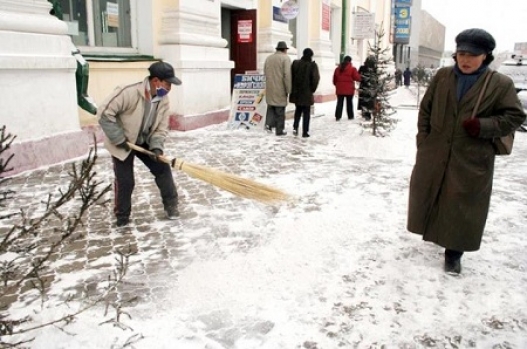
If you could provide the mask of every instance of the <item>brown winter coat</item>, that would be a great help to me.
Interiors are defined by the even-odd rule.
[[[495,72],[489,83],[477,114],[482,125],[479,138],[469,136],[462,126],[462,122],[470,117],[486,76],[490,71],[485,72],[458,103],[456,96],[457,78],[452,67],[439,69],[422,99],[418,119],[417,148],[416,161],[411,177],[410,184],[408,218],[407,227],[409,231],[422,235],[424,240],[433,242],[445,248],[460,251],[474,251],[479,249],[487,217],[492,189],[495,154],[491,141],[492,137],[504,136],[518,128],[526,118],[515,91],[513,83],[508,77]]]
[[[318,86],[320,78],[318,67],[316,63],[309,58],[302,57],[302,59],[296,60],[292,63],[291,69],[292,79],[292,90],[289,98],[290,102],[300,106],[309,106],[314,104],[314,93]]]
[[[292,85],[291,72],[291,61],[288,55],[285,53],[278,51],[268,57],[267,58],[264,64],[264,72],[266,79],[266,104],[272,106],[280,106],[285,107],[288,103],[288,96],[291,92]]]

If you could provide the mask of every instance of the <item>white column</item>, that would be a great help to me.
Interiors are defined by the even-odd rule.
[[[285,41],[289,48],[288,53],[292,60],[297,58],[297,52],[296,48],[292,46],[292,39],[293,35],[289,30],[288,23],[284,23],[279,21],[273,20],[273,7],[277,7],[280,8],[283,1],[277,0],[260,0],[258,9],[259,13],[258,32],[258,69],[263,71],[264,63],[267,57],[276,51],[276,46],[279,41]],[[300,25],[297,21],[297,28]]]
[[[202,1],[180,0],[178,8],[167,8],[163,10],[159,47],[159,56],[174,65],[177,76],[181,78],[183,84],[175,89],[176,93],[170,94],[172,110],[178,115],[192,116],[229,108],[230,104],[230,73],[235,64],[230,59],[226,40],[221,37],[220,19],[221,15],[220,1]]]
[[[0,106],[0,125],[6,125],[8,132],[17,136],[15,144],[39,143],[41,147],[39,155],[17,153],[12,164],[16,169],[26,169],[45,164],[50,152],[59,152],[62,145],[69,156],[78,156],[88,149],[88,141],[84,142],[78,135],[81,131],[78,117],[75,76],[76,60],[71,54],[72,48],[71,40],[67,34],[67,25],[50,14],[51,4],[45,0],[0,0]],[[57,137],[60,141],[53,140],[46,144],[55,147],[51,150],[45,148],[45,140]],[[57,158],[49,161],[59,161],[67,158],[55,153]]]

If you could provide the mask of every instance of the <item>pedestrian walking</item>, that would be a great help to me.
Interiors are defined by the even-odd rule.
[[[375,104],[376,95],[376,91],[373,90],[373,79],[376,73],[377,66],[376,65],[376,60],[374,56],[369,56],[365,61],[363,65],[360,66],[359,71],[360,76],[359,95],[358,108],[361,112],[363,118],[368,121],[371,120],[371,114]]]
[[[410,85],[412,74],[412,73],[409,68],[410,67],[406,67],[405,71],[403,72],[404,84],[407,89]]]
[[[355,93],[355,82],[361,82],[361,77],[356,68],[352,64],[352,58],[349,56],[345,56],[339,66],[334,70],[333,79],[333,83],[336,89],[337,103],[335,113],[336,122],[341,119],[342,115],[344,100],[346,101],[346,111],[349,120],[354,119],[353,100]]]
[[[288,97],[291,92],[292,85],[291,74],[291,60],[287,54],[288,46],[283,40],[277,44],[275,53],[267,57],[264,64],[264,72],[266,79],[266,97],[267,107],[265,128],[269,132],[271,132],[274,127],[276,136],[283,136],[288,133],[284,131],[285,125],[285,110],[288,103]]]
[[[168,219],[175,219],[179,216],[178,205],[178,196],[170,165],[157,160],[158,156],[163,154],[165,141],[168,131],[170,107],[167,95],[171,89],[171,84],[180,85],[181,81],[175,76],[173,67],[168,63],[160,61],[149,66],[149,76],[142,81],[123,87],[119,87],[110,94],[98,109],[98,121],[105,135],[104,144],[112,156],[113,168],[115,177],[114,184],[114,213],[117,219],[116,225],[120,227],[129,224],[131,212],[131,198],[135,183],[134,178],[134,161],[136,157],[144,163],[155,177],[155,181],[160,191],[165,213]],[[127,142],[138,145],[153,152],[156,156],[152,157],[130,149]]]
[[[505,136],[515,131],[526,118],[511,79],[490,69],[489,64],[495,59],[492,53],[496,45],[494,38],[484,29],[466,29],[456,36],[455,66],[440,68],[432,79],[420,105],[416,137],[417,149],[416,160],[410,181],[407,229],[411,232],[422,235],[424,240],[432,242],[445,248],[445,272],[456,274],[461,273],[461,258],[464,252],[479,250],[487,218],[493,182],[495,154],[492,138]],[[488,83],[479,108],[474,110],[488,76]],[[476,117],[471,117],[475,111]]]
[[[402,86],[402,77],[403,73],[401,69],[399,68],[397,68],[395,72],[395,77],[396,87]]]
[[[292,88],[289,100],[290,102],[295,104],[295,108],[293,128],[293,134],[297,137],[300,120],[302,117],[302,138],[310,137],[309,133],[310,119],[310,113],[311,107],[314,103],[314,93],[318,86],[320,80],[320,76],[317,64],[312,59],[314,53],[311,48],[304,48],[302,58],[294,61],[293,62],[291,68],[292,84]]]

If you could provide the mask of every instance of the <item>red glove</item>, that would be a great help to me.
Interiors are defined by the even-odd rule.
[[[481,127],[480,120],[476,117],[469,119],[463,121],[462,125],[463,127],[470,136],[474,137],[478,137],[480,133]]]

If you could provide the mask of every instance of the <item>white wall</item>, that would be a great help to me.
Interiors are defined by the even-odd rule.
[[[173,64],[176,74],[183,81],[182,85],[176,88],[177,93],[170,93],[171,108],[177,115],[190,116],[228,108],[230,104],[230,74],[234,64],[229,58],[229,51],[226,40],[221,37],[221,5],[219,1],[204,1],[180,0],[180,6],[166,9],[162,15],[162,24],[159,49],[160,57]],[[251,1],[246,3],[251,5]]]
[[[221,0],[221,5],[224,6],[228,6],[236,8],[253,9],[257,8],[257,1],[259,0]]]
[[[81,131],[77,107],[75,72],[77,63],[72,53],[74,48],[67,32],[67,25],[50,14],[51,4],[45,0],[0,0],[0,126],[5,125],[8,133],[17,136],[6,155],[14,155],[8,166],[13,169],[7,175],[13,174],[88,154],[90,137]]]
[[[0,125],[6,125],[9,132],[17,136],[16,143],[69,131],[80,131],[80,127],[77,110],[75,77],[76,61],[72,54],[71,38],[67,34],[67,25],[47,13],[51,7],[47,1],[20,2],[15,9],[21,12],[13,12],[13,4],[6,0],[0,0],[0,63]],[[40,2],[41,7],[35,6]]]

